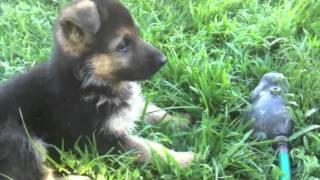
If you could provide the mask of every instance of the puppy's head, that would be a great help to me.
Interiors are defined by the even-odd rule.
[[[62,51],[65,54],[76,57],[80,60],[79,64],[83,64],[85,73],[98,79],[108,81],[129,81],[144,80],[155,74],[166,62],[165,56],[157,49],[150,44],[142,40],[138,35],[137,28],[128,10],[116,0],[76,0],[70,5],[63,9],[57,22],[56,27],[56,39],[57,45]]]

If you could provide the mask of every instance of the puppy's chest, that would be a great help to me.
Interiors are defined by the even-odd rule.
[[[103,125],[101,129],[102,131],[106,133],[111,134],[118,136],[129,134],[135,129],[135,125],[136,121],[140,120],[144,107],[145,106],[143,97],[141,93],[140,87],[136,84],[131,84],[131,88],[130,92],[131,94],[129,98],[124,100],[124,105],[119,107],[113,111],[109,114],[106,114]]]

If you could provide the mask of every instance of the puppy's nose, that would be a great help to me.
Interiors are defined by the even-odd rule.
[[[157,54],[159,55],[156,55],[155,59],[156,61],[158,66],[162,66],[166,64],[167,60],[165,55],[161,53]]]

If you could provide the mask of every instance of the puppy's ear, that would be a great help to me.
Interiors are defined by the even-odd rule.
[[[64,51],[72,55],[80,55],[90,50],[91,46],[95,39],[95,35],[98,31],[101,25],[99,13],[97,7],[95,3],[89,0],[81,0],[76,2],[70,6],[66,7],[62,12],[58,22],[57,36],[58,42]]]

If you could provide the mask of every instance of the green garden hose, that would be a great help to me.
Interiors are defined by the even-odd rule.
[[[291,180],[291,175],[290,162],[288,150],[288,146],[285,139],[287,139],[286,137],[282,136],[278,136],[276,139],[276,140],[278,143],[278,152],[279,166],[282,173],[280,180]]]

